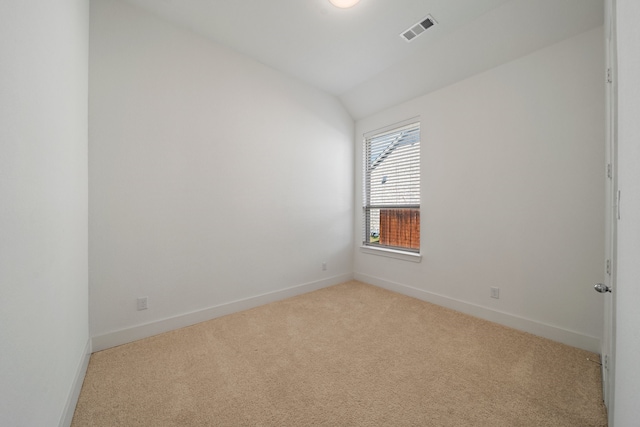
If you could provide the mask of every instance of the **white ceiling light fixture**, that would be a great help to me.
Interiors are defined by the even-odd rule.
[[[329,0],[331,4],[339,8],[343,8],[344,9],[352,7],[357,4],[360,0]]]

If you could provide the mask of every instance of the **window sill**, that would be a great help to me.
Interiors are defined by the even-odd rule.
[[[418,253],[414,253],[384,248],[379,248],[368,246],[361,246],[359,250],[363,253],[374,255],[387,257],[401,260],[419,263],[422,261],[422,255]]]

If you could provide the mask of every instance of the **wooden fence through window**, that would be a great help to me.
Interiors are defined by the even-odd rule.
[[[393,246],[412,249],[420,249],[420,213],[419,209],[380,209],[380,245]]]

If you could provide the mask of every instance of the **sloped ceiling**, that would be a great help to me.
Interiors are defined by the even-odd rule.
[[[258,61],[339,97],[354,119],[359,119],[391,106],[445,86],[603,24],[604,9],[603,0],[363,0],[350,9],[337,9],[325,0],[126,0],[131,3],[253,58]],[[439,23],[410,43],[405,41],[398,35],[427,15],[431,14]]]

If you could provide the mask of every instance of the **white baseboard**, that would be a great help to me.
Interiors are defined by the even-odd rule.
[[[353,275],[349,273],[291,287],[243,299],[172,317],[116,331],[93,337],[92,342],[93,351],[99,351],[145,338],[212,319],[263,305],[348,281],[353,279]]]
[[[503,312],[448,297],[423,290],[360,273],[354,273],[354,279],[405,295],[448,308],[483,319],[526,332],[558,342],[600,354],[601,348],[600,338],[586,335],[573,331]]]
[[[86,343],[82,357],[76,371],[76,373],[67,401],[65,408],[59,422],[59,427],[69,427],[72,422],[75,410],[81,390],[86,373],[92,351],[90,338]]]

